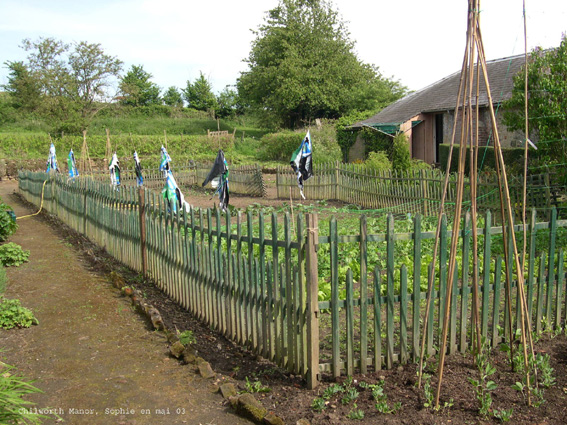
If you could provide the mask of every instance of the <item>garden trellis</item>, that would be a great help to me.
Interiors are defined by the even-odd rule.
[[[447,286],[447,248],[451,230],[444,219],[440,234],[439,265],[434,272],[428,264],[434,234],[419,214],[412,218],[410,227],[395,227],[404,223],[390,215],[386,219],[362,216],[355,226],[346,227],[346,218],[326,220],[316,214],[299,215],[294,223],[288,214],[280,215],[249,212],[232,217],[217,210],[193,210],[176,215],[169,212],[158,193],[131,185],[115,191],[106,183],[79,176],[72,185],[63,176],[20,171],[20,191],[28,201],[39,204],[45,180],[44,208],[75,230],[86,236],[128,267],[146,274],[175,301],[227,337],[295,373],[306,376],[310,387],[316,386],[321,373],[336,375],[386,367],[416,359],[419,352],[419,317],[423,314],[426,294],[422,286],[430,273],[440,276],[432,294],[433,306],[425,333],[427,354],[436,354]],[[565,245],[567,241],[567,220],[560,220],[552,208],[549,222],[538,223],[534,212],[528,235],[528,278],[525,283],[529,309],[535,331],[559,328],[565,324],[566,300]],[[478,232],[481,239],[480,324],[482,334],[494,345],[501,341],[508,322],[518,320],[516,305],[517,282],[512,283],[511,306],[512,316],[508,315],[502,270],[501,227],[493,227],[489,213]],[[460,233],[460,258],[456,271],[464,284],[452,293],[452,313],[449,323],[448,353],[463,352],[470,346],[471,274],[470,256],[471,240],[470,221],[466,221]],[[326,284],[330,289],[329,299],[317,299]],[[349,251],[356,260],[346,264]],[[350,267],[355,263],[361,264],[357,271]]]

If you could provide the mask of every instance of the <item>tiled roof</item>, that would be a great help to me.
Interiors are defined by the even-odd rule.
[[[376,115],[366,120],[356,123],[351,127],[360,127],[364,125],[395,123],[401,123],[423,112],[437,112],[455,109],[456,104],[461,72],[459,71],[422,89],[408,95],[385,108]],[[513,77],[521,70],[525,60],[524,55],[519,55],[486,62],[493,102],[497,103],[510,98],[513,86]],[[481,80],[480,89],[479,104],[484,107],[489,103],[481,69],[480,80]],[[476,93],[476,88],[473,88],[473,93]]]

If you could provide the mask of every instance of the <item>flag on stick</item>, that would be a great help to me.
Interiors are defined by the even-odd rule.
[[[214,192],[219,194],[219,206],[223,211],[227,210],[229,202],[229,185],[228,181],[229,171],[226,159],[225,160],[223,149],[219,149],[216,159],[209,173],[202,184],[203,187],[210,182],[215,189],[217,190]]]
[[[142,169],[137,152],[135,150],[134,154],[135,166],[135,170],[137,182],[138,187],[143,185],[143,180]]]
[[[52,170],[58,171],[56,153],[55,147],[53,143],[51,143],[47,162],[47,168],[46,172],[48,173]]]
[[[170,170],[170,166],[171,158],[168,153],[165,147],[162,144],[161,151],[162,152],[161,161],[158,169],[164,173],[164,178],[168,179],[167,178],[168,173]]]
[[[67,163],[68,161],[69,177],[72,178],[76,177],[80,174],[79,173],[76,166],[74,154],[72,148],[69,153]]]
[[[312,144],[309,130],[298,148],[293,152],[290,163],[293,170],[296,172],[298,185],[302,198],[306,199],[303,192],[303,182],[313,176],[312,165]]]
[[[111,179],[111,184],[116,187],[120,186],[120,173],[119,160],[118,160],[116,152],[115,152],[112,157],[111,162],[109,166],[110,175]]]
[[[179,188],[171,171],[167,172],[165,188],[162,191],[163,199],[168,203],[169,207],[173,213],[181,212],[184,208],[188,212],[190,211],[191,207],[185,200],[183,195]]]

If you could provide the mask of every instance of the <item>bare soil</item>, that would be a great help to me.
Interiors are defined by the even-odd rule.
[[[324,410],[318,413],[311,407],[314,399],[321,396],[326,388],[336,383],[328,376],[323,375],[321,384],[316,390],[307,390],[301,377],[295,376],[218,335],[170,300],[151,283],[113,261],[102,251],[49,216],[41,215],[23,223],[13,240],[32,251],[31,263],[9,272],[10,286],[9,295],[19,298],[36,312],[41,324],[31,329],[0,333],[0,345],[6,350],[4,356],[28,376],[38,379],[37,385],[46,392],[33,398],[41,406],[81,407],[98,411],[98,418],[61,417],[71,423],[173,424],[178,423],[202,424],[247,423],[230,413],[220,396],[210,393],[214,388],[211,382],[205,382],[188,366],[182,366],[167,355],[165,338],[129,310],[130,306],[108,282],[108,272],[118,271],[134,286],[144,292],[149,302],[158,308],[167,326],[172,329],[192,330],[197,338],[196,349],[224,379],[234,379],[243,390],[247,381],[259,380],[271,391],[255,394],[266,408],[282,418],[286,424],[294,424],[303,417],[313,424],[488,424],[501,422],[491,416],[481,417],[478,412],[479,405],[469,378],[478,379],[478,374],[471,355],[456,355],[447,357],[441,395],[441,409],[435,412],[425,407],[424,392],[416,387],[416,364],[409,364],[386,371],[371,371],[365,376],[354,376],[351,386],[359,391],[358,399],[343,405],[344,392],[329,399]],[[521,377],[511,371],[507,354],[498,351],[492,352],[491,361],[498,371],[491,378],[499,387],[492,394],[494,409],[513,409],[510,424],[567,424],[567,338],[562,334],[557,336],[544,335],[536,345],[536,351],[550,355],[556,383],[544,392],[545,402],[538,408],[528,407],[522,395],[510,387]],[[170,415],[145,417],[140,414],[109,419],[101,413],[105,406],[139,409],[170,407]],[[378,412],[369,389],[362,388],[361,383],[376,384],[383,380],[388,407],[401,402],[401,407],[396,413],[386,414]],[[231,204],[242,208],[252,203],[276,206],[286,201],[231,196]],[[193,191],[185,197],[194,206],[213,206],[209,195]],[[0,194],[22,214],[24,210],[18,198],[3,195],[6,191],[2,182]],[[432,358],[427,367],[434,391],[436,386],[436,367]],[[349,419],[349,414],[357,409],[364,411],[364,420]],[[191,416],[177,417],[172,411],[180,407],[191,411]],[[344,376],[337,382],[346,385]],[[102,415],[104,420],[95,422]]]

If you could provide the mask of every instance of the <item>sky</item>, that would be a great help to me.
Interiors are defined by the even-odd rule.
[[[152,81],[164,89],[173,86],[185,88],[188,80],[194,82],[202,73],[210,82],[215,93],[219,93],[228,85],[234,85],[241,72],[248,68],[244,60],[249,54],[255,31],[263,23],[267,12],[278,4],[277,0],[96,0],[0,0],[0,85],[7,83],[6,61],[26,60],[27,53],[20,47],[23,39],[35,40],[50,37],[69,43],[83,41],[100,44],[105,52],[124,61],[124,73],[133,65],[141,65],[153,76]],[[461,69],[465,47],[467,0],[396,0],[332,0],[333,7],[347,26],[358,57],[362,62],[376,65],[384,77],[396,80],[411,90],[419,90]],[[524,32],[522,0],[483,0],[481,4],[481,29],[487,59],[496,59],[524,53]],[[567,0],[526,0],[528,50],[538,46],[546,48],[559,46],[563,32],[567,32]]]

